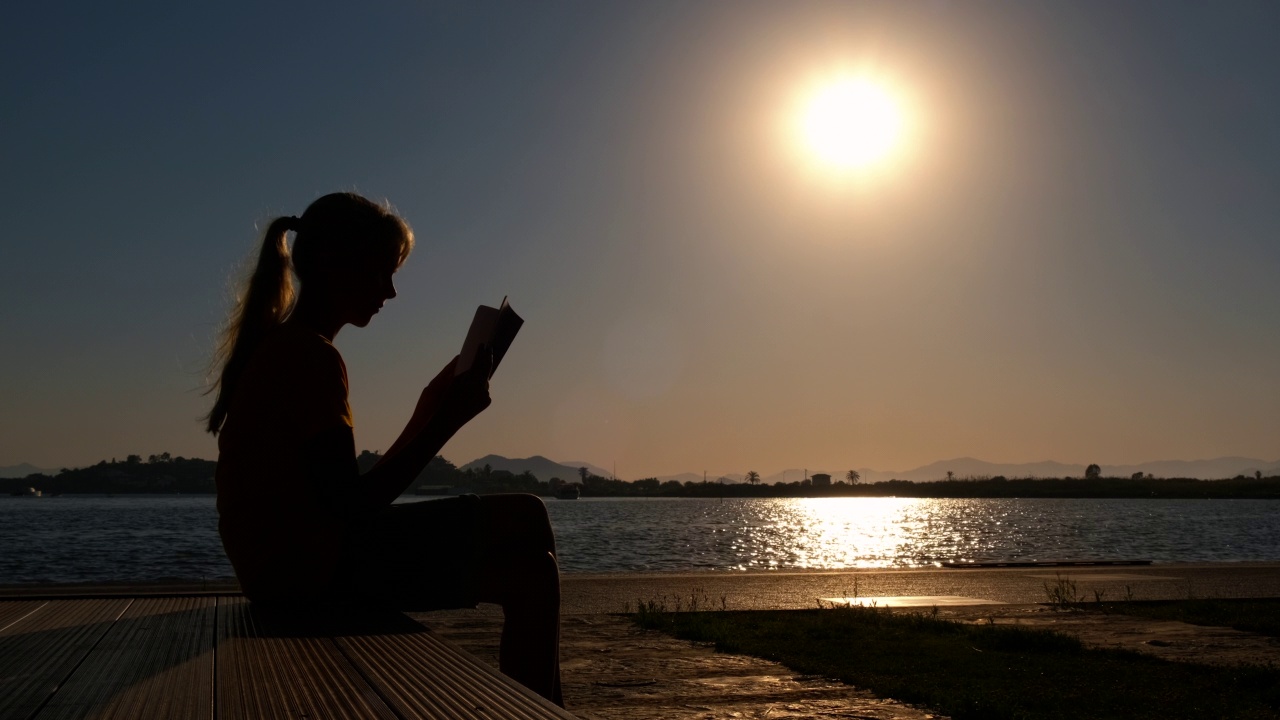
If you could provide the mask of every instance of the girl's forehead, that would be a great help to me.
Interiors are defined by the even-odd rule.
[[[348,261],[352,267],[357,268],[362,271],[375,271],[379,272],[398,269],[400,263],[398,254],[374,250],[366,250],[349,256]]]
[[[348,244],[349,249],[347,253],[351,260],[363,264],[370,264],[374,265],[390,263],[394,265],[400,264],[402,253],[402,244],[394,240],[374,235],[362,238],[357,241]]]
[[[384,247],[370,248],[370,252],[366,253],[363,259],[363,265],[368,269],[380,272],[395,272],[402,265],[402,257],[398,247]]]

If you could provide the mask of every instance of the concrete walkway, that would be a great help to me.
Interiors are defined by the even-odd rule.
[[[816,718],[874,720],[921,720],[942,717],[895,701],[879,698],[868,691],[820,677],[798,675],[780,664],[748,656],[716,653],[708,647],[677,640],[659,632],[640,630],[626,617],[615,615],[570,615],[562,622],[562,666],[566,704],[571,712],[584,720],[706,720],[758,718],[794,720]],[[496,668],[500,614],[448,612],[422,618],[437,632]]]
[[[1096,589],[1108,600],[1133,599],[1141,600],[1222,597],[1280,597],[1280,563],[1178,564],[1122,567],[873,570],[622,574],[569,574],[562,576],[563,606],[565,615],[617,613],[635,609],[637,602],[661,601],[665,595],[671,609],[688,610],[691,601],[701,609],[791,609],[817,607],[817,599],[837,597],[952,596],[1014,604],[1046,602],[1045,584],[1055,585],[1059,577],[1075,582],[1079,593],[1092,602]],[[185,582],[0,586],[0,597],[46,597],[120,594],[128,596],[239,592],[235,580],[218,580],[201,583]]]
[[[1048,598],[1045,585],[1057,586],[1060,580],[1075,583],[1075,592],[1084,600],[1094,602],[1099,592],[1104,600],[1143,600],[1224,597],[1280,597],[1280,563],[1176,564],[1126,567],[1095,567],[891,570],[666,574],[567,575],[562,579],[564,614],[617,613],[635,609],[638,602],[663,602],[668,610],[713,609],[786,609],[815,608],[822,598],[883,598],[902,597],[945,596],[1013,604],[1044,603]]]
[[[1168,658],[1203,660],[1203,647],[1233,647],[1260,662],[1280,652],[1268,638],[1230,637],[1235,631],[1085,614],[1053,613],[1041,604],[1048,600],[1046,587],[1071,589],[1084,601],[1135,599],[1142,600],[1217,597],[1280,597],[1280,564],[1217,565],[1209,564],[1098,568],[933,569],[885,571],[597,575],[568,575],[563,579],[564,611],[562,650],[566,702],[575,714],[591,720],[710,720],[724,718],[861,718],[867,720],[924,720],[939,715],[820,677],[799,676],[782,665],[750,657],[716,653],[712,649],[639,629],[618,614],[648,602],[669,610],[815,609],[820,599],[843,598],[874,599],[879,606],[939,604],[943,616],[965,621],[1029,624],[1069,631],[1091,645],[1147,650]],[[440,633],[496,666],[500,611],[483,605],[480,610],[431,613],[417,616]]]

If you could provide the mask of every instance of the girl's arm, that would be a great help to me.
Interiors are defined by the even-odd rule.
[[[337,513],[345,514],[387,506],[401,495],[458,430],[487,407],[491,401],[488,390],[489,362],[478,362],[467,372],[454,377],[454,362],[450,362],[424,390],[414,413],[402,434],[375,467],[360,477],[355,466],[354,436],[350,427],[317,436],[306,448],[308,472],[315,480],[327,502]]]
[[[454,378],[458,358],[456,355],[423,390],[411,418],[398,438],[374,466],[380,466],[390,458],[395,455],[415,437],[423,431],[442,403],[446,391]]]

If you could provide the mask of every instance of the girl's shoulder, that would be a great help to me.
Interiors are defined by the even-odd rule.
[[[325,338],[313,332],[285,325],[270,330],[246,367],[237,390],[228,421],[251,416],[260,416],[264,422],[282,422],[284,415],[302,417],[338,415],[349,419],[350,411],[347,402],[348,382],[345,364],[336,348]]]
[[[287,361],[295,358],[300,361],[333,363],[346,368],[338,349],[329,340],[315,332],[296,325],[285,323],[273,329],[264,340],[260,350],[276,360]]]
[[[333,387],[335,392],[347,386],[347,370],[339,351],[326,338],[306,329],[285,324],[271,329],[255,351],[244,372],[243,383],[260,393],[270,389],[274,393],[301,393],[314,392],[317,387]]]

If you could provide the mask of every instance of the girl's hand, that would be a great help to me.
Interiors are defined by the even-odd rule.
[[[453,378],[445,391],[436,415],[453,430],[459,429],[485,409],[492,403],[489,393],[489,378],[492,366],[492,351],[488,346],[480,348],[472,368]],[[443,372],[452,372],[455,363],[451,363]]]
[[[454,377],[458,356],[454,356],[423,390],[421,394],[410,421],[410,427],[422,427],[432,418],[440,407],[444,397]]]

